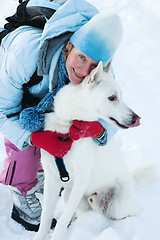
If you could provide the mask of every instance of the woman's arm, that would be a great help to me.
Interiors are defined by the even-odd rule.
[[[34,28],[25,26],[7,35],[3,40],[1,44],[0,51],[0,57],[1,55],[0,64],[0,132],[14,144],[20,149],[23,150],[29,146],[30,142],[30,132],[22,129],[19,123],[18,116],[7,118],[7,115],[21,111],[21,103],[23,95],[23,91],[22,86],[24,83],[28,82],[36,68],[36,61],[38,53],[39,48],[39,44],[41,33],[42,32]]]

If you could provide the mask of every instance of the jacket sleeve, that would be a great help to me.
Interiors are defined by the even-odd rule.
[[[101,135],[97,138],[93,138],[93,139],[99,146],[103,146],[107,144],[107,143],[116,133],[118,131],[117,128],[108,122],[104,121],[103,119],[99,119],[99,121],[102,125],[104,127],[105,131],[103,131]]]
[[[21,101],[23,96],[23,92],[22,85],[29,81],[29,80],[36,68],[36,62],[38,53],[41,31],[27,26],[24,26],[7,35],[2,41],[0,49],[0,105],[0,132],[21,150],[25,149],[29,146],[30,142],[30,136],[31,132],[22,129],[19,123],[18,116],[7,118],[7,115],[15,113],[21,111]],[[18,33],[23,33],[22,36]]]
[[[31,133],[22,129],[19,123],[18,116],[13,117],[8,119],[6,115],[18,112],[21,110],[21,102],[23,95],[23,93],[22,84],[27,80],[23,77],[26,75],[24,69],[22,65],[14,55],[15,54],[9,53],[5,53],[7,54],[3,54],[3,61],[1,62],[0,73],[0,129],[1,133],[20,149],[23,150],[29,146],[29,142],[30,136]]]

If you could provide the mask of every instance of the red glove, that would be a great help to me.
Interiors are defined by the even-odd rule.
[[[73,140],[77,140],[81,138],[88,137],[92,137],[97,138],[104,130],[103,126],[98,122],[96,121],[88,122],[90,121],[82,121],[74,120],[72,126],[71,126],[69,131],[70,133],[70,138]]]
[[[31,141],[33,145],[43,149],[45,150],[52,155],[56,157],[62,157],[70,150],[73,140],[70,138],[68,138],[68,134],[63,134],[55,132],[50,131],[48,130],[49,131],[37,132],[33,132],[31,136]],[[63,141],[59,138],[67,138],[68,139]]]

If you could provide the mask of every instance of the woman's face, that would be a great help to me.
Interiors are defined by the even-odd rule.
[[[80,84],[83,80],[92,70],[93,69],[98,65],[96,62],[84,54],[75,47],[73,47],[68,56],[66,62],[66,68],[69,78],[70,81],[75,84]]]

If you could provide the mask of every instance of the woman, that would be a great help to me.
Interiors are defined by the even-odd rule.
[[[41,211],[41,205],[35,194],[40,185],[36,175],[41,175],[42,170],[40,162],[40,148],[44,149],[54,156],[59,157],[63,157],[70,149],[73,141],[83,137],[92,137],[97,144],[102,145],[106,144],[108,139],[114,134],[115,130],[107,123],[100,119],[100,122],[80,122],[74,121],[74,125],[70,129],[70,134],[73,138],[63,142],[58,139],[66,136],[59,133],[48,131],[37,131],[36,124],[34,121],[30,129],[27,125],[24,118],[19,119],[16,113],[22,111],[23,85],[28,82],[37,68],[38,75],[43,77],[41,82],[29,88],[30,93],[34,96],[42,100],[39,106],[44,109],[45,104],[44,99],[49,99],[46,94],[52,92],[56,93],[62,86],[69,83],[78,84],[96,67],[99,61],[102,61],[105,68],[109,64],[120,42],[122,35],[122,28],[119,18],[115,15],[98,14],[98,10],[93,6],[84,0],[70,0],[61,6],[54,2],[30,0],[26,7],[31,8],[45,7],[57,10],[55,14],[47,21],[43,30],[34,27],[26,26],[21,26],[3,38],[1,45],[0,52],[1,57],[0,68],[0,130],[5,137],[5,144],[7,156],[5,160],[4,169],[0,175],[0,182],[9,186],[13,195],[13,203],[12,218],[23,225],[27,229],[37,231],[39,226]],[[35,115],[31,119],[35,121]],[[38,130],[42,127],[38,126]]]

